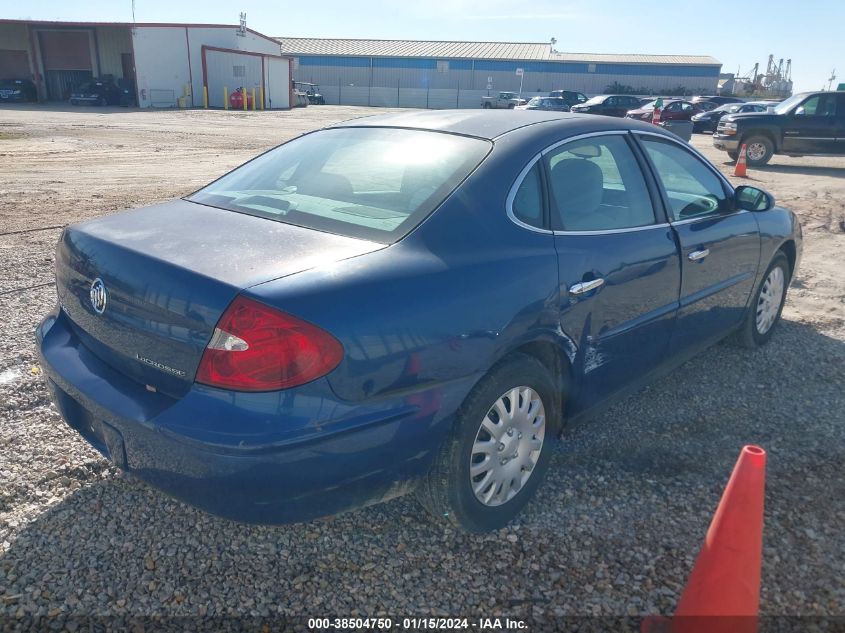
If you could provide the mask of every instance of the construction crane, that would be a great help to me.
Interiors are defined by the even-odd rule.
[[[765,72],[760,72],[760,63],[755,63],[751,72],[745,76],[738,76],[735,82],[734,94],[746,96],[757,96],[771,98],[784,98],[792,94],[791,66],[792,60],[788,58],[784,67],[784,59],[780,58],[776,63],[774,55],[769,54]]]

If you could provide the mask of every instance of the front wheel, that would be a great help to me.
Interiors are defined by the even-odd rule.
[[[483,108],[485,109],[489,109],[491,108],[491,104],[486,102],[483,104]]]
[[[417,492],[418,499],[435,516],[471,532],[483,532],[501,528],[514,518],[531,498],[541,482],[550,460],[553,444],[559,428],[558,394],[552,376],[541,363],[532,357],[518,354],[498,365],[477,384],[458,411],[451,435],[444,443],[429,474]]]
[[[729,157],[732,161],[736,161],[738,158],[738,152],[732,151],[728,151],[727,153]]]
[[[760,347],[769,341],[780,318],[785,301],[791,274],[789,262],[783,251],[779,251],[773,259],[765,273],[753,297],[743,324],[735,336],[735,341],[742,346],[748,348]]]
[[[746,156],[748,164],[752,166],[759,166],[767,164],[771,158],[774,152],[774,146],[770,139],[764,136],[755,136],[743,141],[746,145]]]

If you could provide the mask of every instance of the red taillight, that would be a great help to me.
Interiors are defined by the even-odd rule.
[[[196,377],[197,382],[221,388],[244,391],[272,391],[301,385],[325,375],[337,366],[343,357],[343,348],[335,338],[320,328],[256,301],[238,296],[222,315],[200,362]]]

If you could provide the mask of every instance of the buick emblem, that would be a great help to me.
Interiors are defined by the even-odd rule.
[[[107,304],[107,293],[105,285],[102,279],[98,278],[93,281],[89,293],[92,307],[97,314],[101,314],[105,311]]]

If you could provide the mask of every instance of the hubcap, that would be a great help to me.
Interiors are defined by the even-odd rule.
[[[758,333],[762,335],[767,333],[774,323],[777,317],[783,297],[784,289],[784,274],[782,268],[778,266],[771,270],[761,289],[756,308],[756,326]]]
[[[510,390],[498,398],[482,421],[473,445],[470,461],[470,478],[472,488],[477,499],[486,506],[499,506],[511,500],[522,488],[530,478],[541,454],[545,430],[545,410],[540,396],[531,387],[521,386]]]
[[[766,150],[766,146],[760,142],[756,142],[758,143],[753,143],[748,146],[747,151],[748,158],[752,160],[761,160],[765,156]]]

